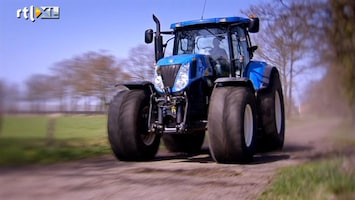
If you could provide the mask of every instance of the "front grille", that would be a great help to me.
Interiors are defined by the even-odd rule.
[[[173,87],[177,74],[180,68],[181,64],[176,64],[174,65],[170,65],[160,66],[160,71],[163,81],[165,87]]]

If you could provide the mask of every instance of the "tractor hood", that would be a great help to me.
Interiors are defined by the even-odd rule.
[[[183,54],[181,55],[177,55],[164,58],[160,59],[157,64],[158,66],[173,65],[179,64],[183,64],[194,61],[195,60],[199,57],[203,57],[205,55],[195,54]]]
[[[168,57],[160,59],[157,64],[155,73],[154,84],[156,90],[161,93],[166,92],[174,93],[184,91],[190,84],[196,80],[205,76],[212,75],[212,68],[209,62],[209,56],[198,54],[182,54]]]

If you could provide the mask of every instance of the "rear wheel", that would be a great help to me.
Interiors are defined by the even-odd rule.
[[[261,91],[258,98],[258,102],[260,110],[260,115],[263,134],[262,135],[262,139],[260,142],[261,149],[266,150],[273,150],[282,149],[284,143],[285,121],[284,102],[280,79],[278,73],[274,72],[271,77],[271,83],[268,89],[264,91]]]
[[[185,134],[164,134],[162,138],[165,145],[168,150],[172,152],[196,153],[198,153],[201,149],[202,145],[204,141],[205,133],[205,131],[199,131],[197,132]]]
[[[256,121],[255,114],[256,106],[254,94],[249,88],[243,87],[223,87],[219,88],[215,88],[212,94],[208,118],[208,125],[209,145],[212,156],[216,162],[225,163],[233,163],[248,162],[252,160],[254,152],[256,127]]]
[[[149,102],[149,96],[144,93],[144,91],[138,90],[130,90],[115,96],[109,107],[108,122],[108,127],[109,141],[116,157],[120,160],[135,161],[153,159],[158,150],[160,141],[160,137],[154,133],[149,133],[148,128]]]

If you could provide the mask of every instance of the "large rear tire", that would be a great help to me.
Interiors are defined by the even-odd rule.
[[[108,130],[109,140],[112,149],[115,155],[119,160],[130,161],[140,161],[153,159],[159,149],[160,137],[154,133],[149,133],[148,128],[149,102],[149,97],[143,90],[128,90],[120,93],[114,97],[109,107],[108,118]]]
[[[242,163],[249,162],[253,159],[254,152],[256,128],[256,108],[255,97],[251,89],[244,87],[222,87],[213,89],[209,110],[208,123],[209,147],[213,158],[216,162],[223,163]]]
[[[199,132],[184,134],[164,134],[162,138],[165,145],[167,149],[171,152],[182,152],[190,154],[197,153],[201,150],[202,145],[204,141],[205,133],[205,131],[197,131]]]
[[[273,72],[271,77],[271,81],[269,86],[266,90],[262,91],[258,94],[258,106],[260,110],[260,116],[262,128],[262,134],[261,141],[259,141],[261,149],[266,151],[273,150],[279,150],[283,148],[285,133],[285,117],[284,104],[283,93],[279,76],[278,72]]]

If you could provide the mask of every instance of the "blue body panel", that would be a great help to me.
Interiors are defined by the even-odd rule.
[[[183,90],[188,87],[195,81],[205,76],[212,76],[213,72],[212,67],[209,61],[208,56],[199,54],[183,54],[181,55],[177,55],[164,58],[158,61],[157,65],[161,67],[166,67],[170,65],[174,65],[179,64],[183,65],[189,63],[190,63],[190,67],[196,67],[196,76],[192,78],[190,73],[189,75],[189,82]],[[266,62],[256,61],[250,61],[245,70],[242,77],[248,78],[252,83],[255,90],[259,90],[268,85],[269,74],[266,72],[270,72],[269,67]],[[180,92],[175,87],[171,87],[171,92]],[[160,90],[156,90],[160,93],[164,92]],[[192,65],[193,62],[196,62],[196,65]]]
[[[163,58],[158,61],[157,65],[160,67],[167,67],[170,65],[174,65],[179,64],[183,65],[189,63],[190,63],[190,68],[195,67],[196,67],[196,76],[192,77],[191,74],[191,70],[189,70],[190,72],[187,86],[183,89],[179,91],[177,90],[176,90],[175,86],[170,89],[172,93],[176,92],[180,92],[187,88],[195,81],[205,76],[212,76],[213,72],[208,56],[200,54],[180,54],[182,55],[177,55]],[[160,90],[156,88],[159,93],[160,93],[164,92]],[[195,64],[192,63],[195,62]]]
[[[264,81],[267,75],[266,73],[265,75],[265,71],[268,66],[267,63],[258,61],[250,61],[247,66],[245,71],[244,72],[243,76],[249,78],[253,84],[255,90],[259,90],[260,89],[265,85]]]
[[[174,29],[184,27],[191,26],[205,24],[209,24],[228,23],[249,23],[251,19],[239,17],[225,17],[223,18],[214,18],[206,19],[194,20],[182,22],[175,23],[171,24],[170,28],[176,30]]]
[[[168,65],[183,64],[187,63],[191,61],[195,58],[198,57],[198,54],[183,54],[181,55],[177,55],[163,58],[158,61],[157,65],[160,66]]]

